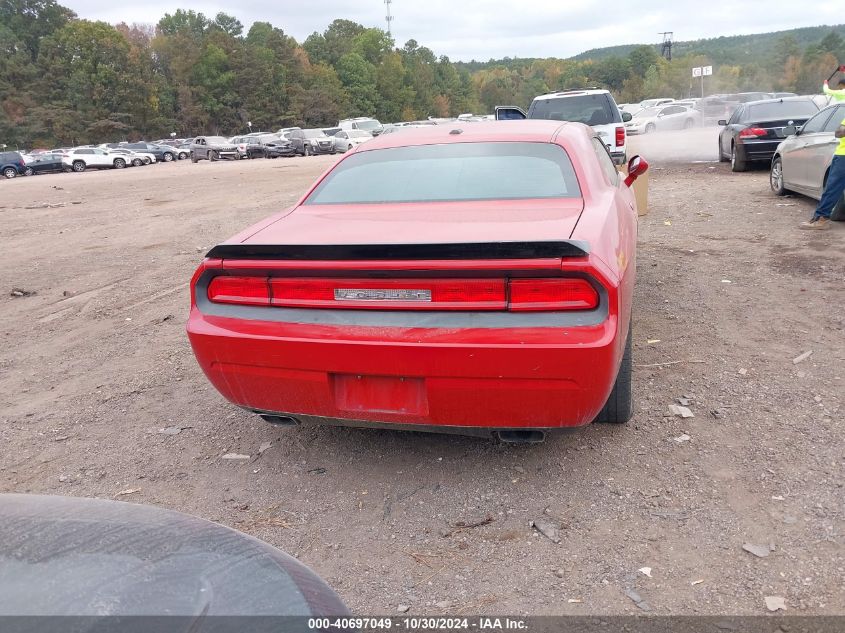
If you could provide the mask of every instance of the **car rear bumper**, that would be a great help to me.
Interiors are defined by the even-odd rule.
[[[548,429],[580,426],[591,422],[603,406],[613,386],[624,345],[617,334],[618,320],[612,315],[592,324],[561,327],[473,328],[385,327],[253,320],[206,314],[194,305],[188,321],[188,336],[199,364],[213,385],[231,402],[251,410],[358,426],[381,425],[462,429]],[[421,324],[432,316],[419,316]]]
[[[610,153],[611,157],[616,165],[624,165],[627,159],[627,154],[625,149],[620,150],[611,150]]]
[[[740,148],[744,159],[748,161],[771,161],[779,144],[784,140],[779,138],[770,140],[751,140],[738,143],[736,147]]]

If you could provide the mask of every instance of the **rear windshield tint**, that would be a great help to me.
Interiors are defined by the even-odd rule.
[[[581,197],[580,191],[570,159],[561,146],[548,143],[457,143],[381,149],[353,154],[334,169],[304,202],[309,205],[391,203]]]
[[[606,94],[601,93],[546,99],[538,99],[533,102],[529,111],[529,118],[577,122],[589,125],[604,125],[619,122]]]
[[[747,106],[746,112],[744,116],[745,120],[761,120],[795,116],[798,117],[808,117],[813,115],[818,112],[818,108],[811,101],[785,101],[783,102],[774,102],[751,105]]]

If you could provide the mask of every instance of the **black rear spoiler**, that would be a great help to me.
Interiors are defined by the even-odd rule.
[[[531,259],[583,257],[589,255],[589,245],[585,241],[561,241],[419,244],[276,245],[248,244],[221,244],[213,247],[205,257],[217,259],[331,261],[338,260],[453,260],[481,259]]]

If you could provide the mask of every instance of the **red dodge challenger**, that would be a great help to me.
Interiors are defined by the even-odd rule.
[[[619,175],[602,141],[589,126],[551,120],[436,125],[377,137],[345,155],[321,177],[296,204],[211,249],[193,277],[188,334],[198,362],[212,383],[226,398],[276,424],[319,422],[342,425],[495,435],[505,442],[540,442],[550,430],[601,422],[626,423],[631,416],[631,311],[634,282],[637,217],[631,182],[648,167],[640,157],[632,158],[627,179]]]

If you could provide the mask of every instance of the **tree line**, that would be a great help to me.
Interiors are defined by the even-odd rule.
[[[214,17],[179,9],[163,16],[157,25],[113,24],[81,19],[54,0],[0,0],[0,142],[13,147],[41,147],[129,139],[220,133],[241,133],[252,122],[252,130],[274,130],[284,126],[328,126],[347,116],[374,116],[385,122],[452,116],[467,112],[485,113],[502,104],[526,106],[535,95],[554,90],[597,85],[611,89],[620,101],[633,102],[649,96],[684,96],[696,90],[689,77],[691,66],[707,63],[708,59],[690,54],[669,62],[659,57],[654,47],[640,46],[625,56],[613,56],[598,61],[566,59],[502,60],[478,65],[455,63],[410,39],[400,49],[386,32],[347,20],[335,20],[321,33],[316,32],[300,43],[270,22],[254,22],[247,32],[236,18],[221,12]],[[707,92],[777,89],[817,93],[819,83],[845,54],[842,38],[832,32],[818,43],[802,47],[785,35],[772,59],[718,65]]]

